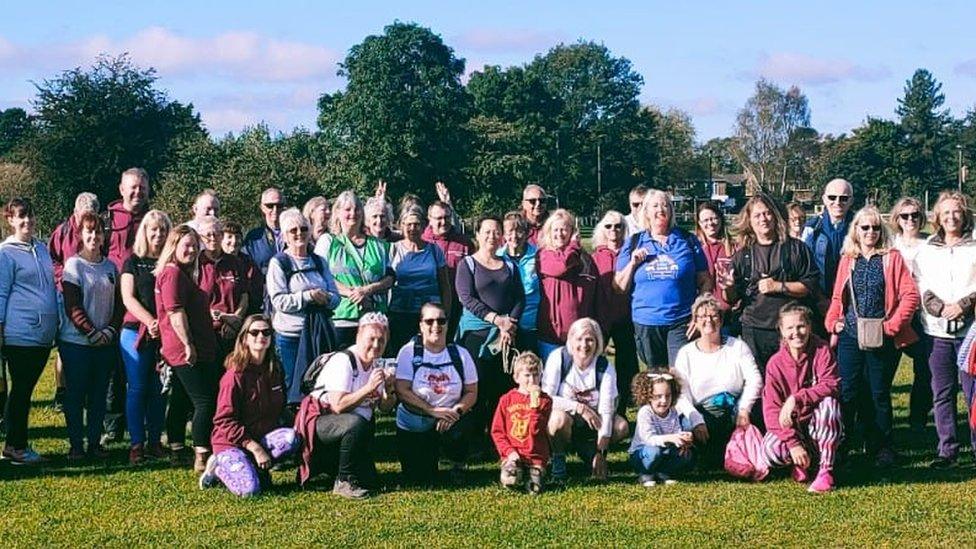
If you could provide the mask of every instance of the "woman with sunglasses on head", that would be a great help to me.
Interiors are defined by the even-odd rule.
[[[617,292],[614,287],[615,270],[617,258],[624,243],[627,226],[624,216],[619,212],[610,209],[593,230],[592,242],[595,247],[592,256],[598,275],[595,292],[594,317],[602,329],[605,341],[613,340],[617,377],[618,401],[617,412],[625,417],[627,407],[630,403],[631,380],[639,369],[633,325],[631,318],[631,299],[629,295]]]
[[[927,222],[927,218],[921,202],[913,197],[903,197],[896,202],[890,213],[891,246],[900,252],[916,283],[918,282],[917,256],[930,235],[922,230]],[[903,354],[911,357],[913,364],[913,378],[909,406],[909,424],[913,432],[920,433],[926,426],[933,402],[931,383],[931,374],[928,364],[928,351],[921,319],[921,313],[918,309],[913,316],[912,327],[920,337],[919,341],[900,350]]]
[[[963,340],[973,322],[973,311],[976,300],[976,242],[972,237],[973,215],[965,195],[954,191],[943,191],[934,205],[932,222],[935,233],[922,247],[916,258],[919,291],[921,295],[923,327],[929,342],[929,366],[932,378],[935,423],[938,436],[938,457],[929,465],[935,469],[955,466],[961,444],[956,438],[957,400],[960,385],[964,394],[967,412],[973,401],[976,366],[972,349],[963,346]],[[969,428],[969,442],[976,452],[976,429]],[[960,360],[965,368],[959,367]]]
[[[895,461],[892,439],[892,416],[891,389],[899,355],[898,350],[918,341],[918,336],[910,324],[919,303],[919,295],[910,271],[900,253],[889,246],[887,229],[878,210],[868,205],[854,215],[843,248],[831,302],[825,321],[827,331],[837,337],[837,357],[841,382],[841,407],[847,440],[842,451],[849,451],[856,431],[862,431],[866,448],[878,467],[890,467]],[[882,333],[873,338],[860,330],[872,330],[862,319],[872,319],[881,323]],[[870,402],[864,396],[870,394]]]
[[[471,415],[467,413],[474,407],[478,397],[478,377],[475,364],[467,350],[447,341],[447,314],[442,304],[430,302],[422,306],[419,322],[420,334],[402,346],[397,355],[395,390],[400,401],[396,416],[398,452],[404,477],[414,483],[431,483],[436,479],[440,449],[444,449],[452,464],[451,479],[454,484],[461,483],[471,432]]]
[[[272,323],[276,333],[275,342],[282,367],[285,390],[289,404],[301,401],[300,385],[305,369],[315,357],[340,347],[331,318],[340,301],[340,293],[328,263],[323,259],[314,255],[309,246],[310,224],[295,207],[281,213],[280,225],[286,249],[271,259],[265,284],[273,307]]]
[[[213,452],[198,482],[201,489],[223,483],[231,493],[241,497],[253,496],[271,485],[270,468],[276,461],[297,451],[302,444],[293,427],[279,427],[279,420],[286,400],[281,369],[274,352],[273,335],[269,319],[261,314],[246,317],[236,338],[234,348],[225,360],[225,370],[220,380],[211,440]]]

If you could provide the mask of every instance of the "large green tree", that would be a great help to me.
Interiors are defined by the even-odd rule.
[[[4,110],[0,110],[0,159],[8,155],[23,143],[28,136],[31,129],[31,120],[24,109],[18,108],[11,108]]]
[[[470,116],[470,99],[461,82],[465,61],[457,57],[438,35],[421,26],[397,22],[386,27],[382,35],[368,36],[363,42],[352,47],[338,73],[349,80],[345,90],[320,96],[318,126],[333,161],[345,163],[340,172],[354,179],[345,183],[365,191],[379,179],[387,180],[390,194],[397,195],[407,191],[424,193],[427,198],[432,198],[433,183],[438,180],[458,181],[467,159],[468,136],[465,124]]]
[[[904,134],[900,126],[892,121],[869,117],[864,125],[854,130],[851,136],[825,137],[820,144],[820,153],[813,167],[813,178],[824,182],[837,177],[845,178],[852,183],[855,191],[855,203],[861,203],[867,199],[884,207],[888,206],[902,194],[915,195],[908,182],[904,167],[906,163],[906,152],[904,146]]]
[[[929,189],[938,189],[955,183],[953,157],[949,134],[949,127],[952,120],[948,109],[943,109],[945,98],[941,90],[942,86],[927,69],[918,69],[906,83],[903,97],[899,99],[896,113],[900,119],[900,124],[908,154],[905,167],[909,181],[906,186],[913,194],[920,195]]]
[[[135,166],[146,168],[153,180],[168,163],[179,140],[204,135],[199,118],[192,106],[170,100],[164,92],[156,88],[156,75],[154,69],[142,69],[132,64],[127,56],[111,57],[102,56],[88,69],[75,68],[37,84],[37,96],[33,102],[36,113],[36,128],[25,147],[25,160],[39,181],[38,194],[44,197],[46,208],[40,209],[39,218],[45,228],[69,213],[75,195],[82,191],[95,191],[104,205],[116,198],[120,172]]]

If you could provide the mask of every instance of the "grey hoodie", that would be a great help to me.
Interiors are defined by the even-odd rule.
[[[59,319],[57,294],[55,289],[52,260],[44,243],[37,239],[25,244],[12,236],[0,243],[0,322],[4,326],[4,345],[51,347],[57,334]]]

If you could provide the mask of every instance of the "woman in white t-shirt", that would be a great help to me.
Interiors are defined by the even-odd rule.
[[[467,350],[447,341],[447,313],[442,305],[429,302],[422,306],[420,313],[420,335],[404,344],[398,353],[395,385],[400,404],[397,409],[397,446],[403,474],[407,481],[417,483],[429,483],[435,480],[441,446],[452,462],[451,481],[455,484],[461,484],[471,430],[471,417],[468,413],[477,401],[478,380],[476,366]]]
[[[590,318],[581,318],[572,323],[567,334],[567,344],[553,351],[547,358],[542,381],[542,390],[553,398],[553,408],[548,425],[552,450],[551,465],[551,478],[559,483],[566,479],[566,448],[571,445],[585,463],[591,464],[593,477],[605,480],[607,472],[606,456],[610,443],[625,439],[630,434],[627,420],[615,413],[618,395],[615,368],[603,354],[604,346],[602,331],[596,321]]]
[[[377,361],[382,357],[388,337],[388,320],[382,313],[370,312],[360,318],[355,344],[343,351],[337,352],[322,367],[310,396],[328,405],[329,413],[320,414],[315,421],[315,454],[329,456],[338,455],[336,467],[325,467],[337,471],[333,493],[350,499],[360,499],[370,496],[366,486],[373,485],[376,475],[375,464],[370,449],[375,430],[373,416],[376,409],[386,412],[391,411],[396,401],[392,380]]]
[[[682,347],[677,354],[674,370],[681,384],[681,394],[675,406],[677,411],[697,424],[693,431],[697,443],[705,448],[703,461],[709,465],[717,465],[734,428],[742,428],[750,425],[750,414],[762,391],[762,378],[755,360],[748,346],[740,339],[722,336],[722,308],[711,293],[697,297],[692,307],[692,321],[700,337]]]

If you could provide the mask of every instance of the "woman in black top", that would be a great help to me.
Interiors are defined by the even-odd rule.
[[[147,454],[152,457],[162,457],[164,452],[160,441],[165,411],[165,399],[161,391],[160,379],[155,370],[158,356],[159,331],[156,316],[154,271],[159,254],[171,228],[171,223],[166,213],[153,209],[145,215],[136,232],[132,255],[124,263],[120,280],[122,299],[126,309],[120,340],[120,346],[127,377],[126,406],[126,419],[131,441],[130,463],[134,465],[143,461]]]

